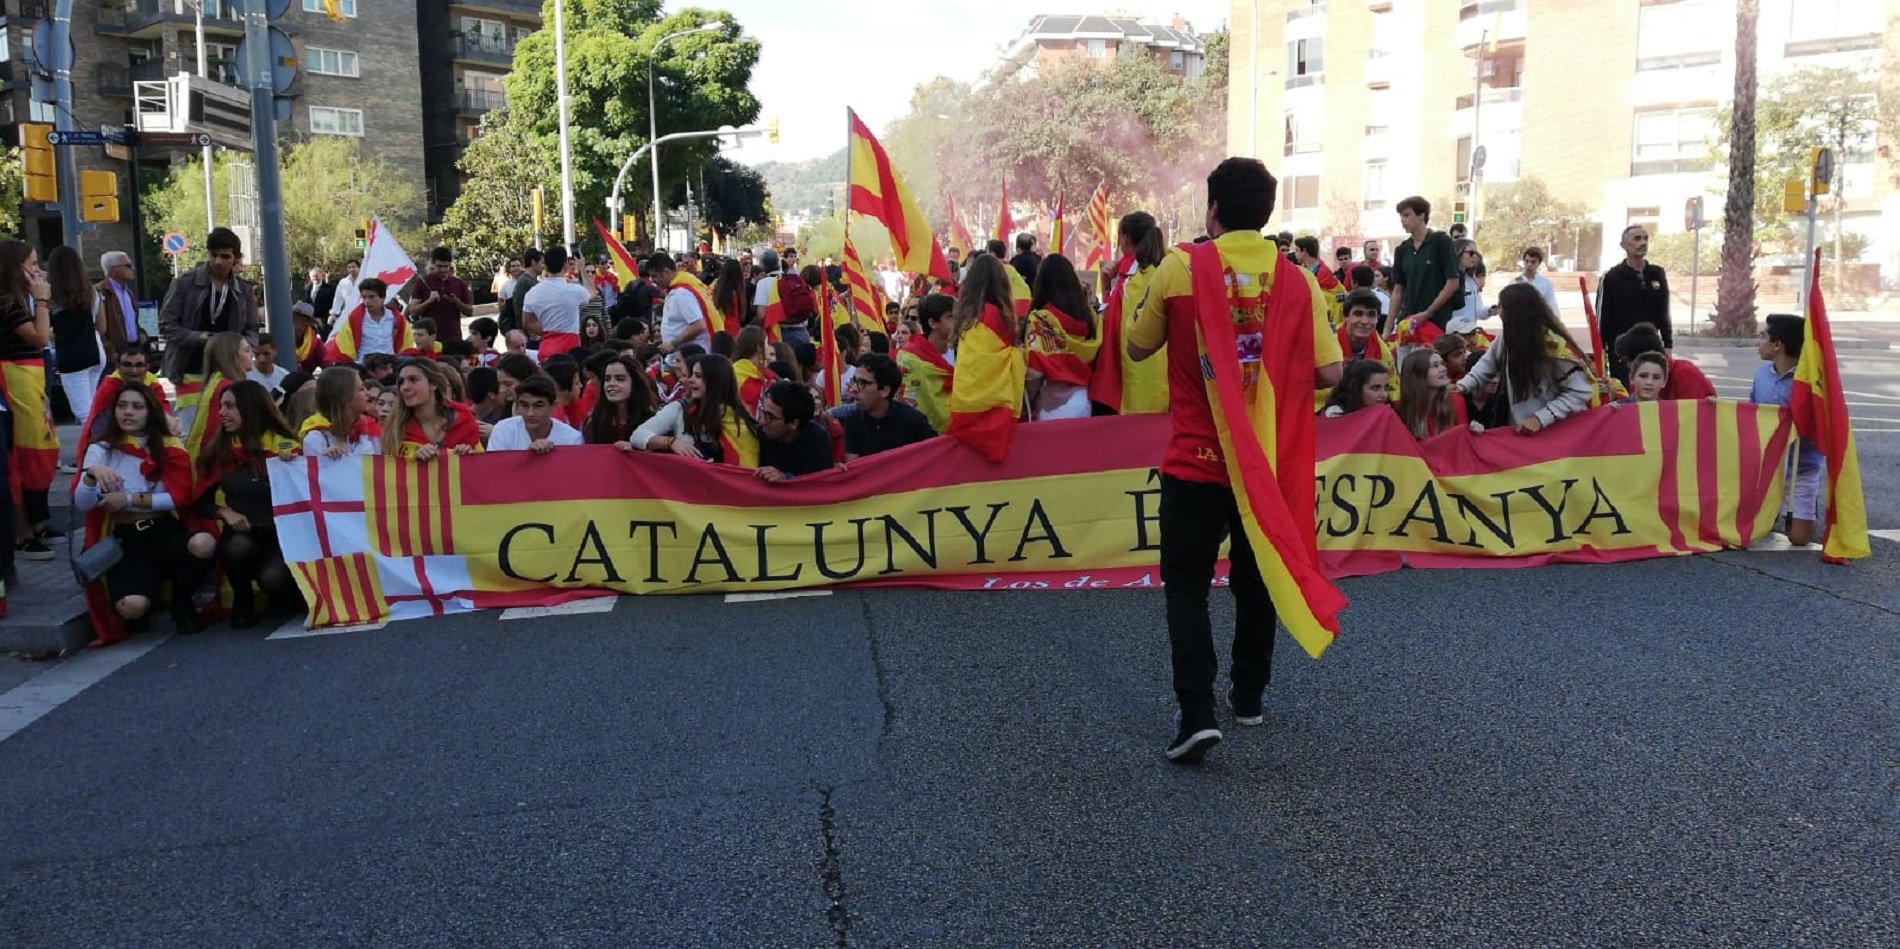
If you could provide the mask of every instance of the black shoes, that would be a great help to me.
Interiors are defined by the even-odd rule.
[[[1228,700],[1237,724],[1244,726],[1261,726],[1264,722],[1263,698],[1260,692],[1245,693],[1237,687],[1229,691]]]
[[[49,561],[55,559],[55,552],[37,537],[30,537],[17,543],[15,549],[15,557],[19,559],[41,561]]]
[[[1173,741],[1164,751],[1166,758],[1175,764],[1195,764],[1203,760],[1209,750],[1222,740],[1222,735],[1218,728],[1211,725],[1200,727],[1184,724]]]

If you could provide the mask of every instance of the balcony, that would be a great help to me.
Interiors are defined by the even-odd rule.
[[[456,115],[478,116],[494,110],[502,110],[508,108],[505,92],[476,89],[465,89],[458,92],[456,100]]]
[[[543,7],[542,0],[450,0],[450,7],[455,10],[477,13],[491,13],[498,12],[515,17],[529,20],[539,25],[541,21]]]
[[[128,98],[132,97],[135,82],[142,81],[165,80],[169,75],[162,60],[155,59],[133,65],[102,63],[96,65],[96,87],[98,95]]]
[[[1304,18],[1316,16],[1323,16],[1327,10],[1327,5],[1323,1],[1306,6],[1298,7],[1285,13],[1285,21],[1291,23]]]
[[[488,64],[511,65],[516,43],[506,36],[487,35],[471,32],[455,34],[454,49],[454,59],[463,62]]]
[[[1475,125],[1481,124],[1481,131],[1487,139],[1494,134],[1521,131],[1523,126],[1522,86],[1502,88],[1487,88],[1483,89],[1482,108],[1474,107],[1473,95],[1469,93],[1457,97],[1452,126],[1454,135],[1471,136]]]
[[[166,24],[193,26],[197,17],[190,5],[181,0],[107,0],[98,11],[97,34],[131,38],[154,38],[160,36]],[[230,0],[205,0],[204,25],[206,34],[243,36],[241,13]]]
[[[1462,51],[1468,54],[1475,53],[1481,45],[1487,42],[1503,44],[1523,41],[1525,37],[1525,16],[1519,0],[1467,0],[1460,9],[1460,21],[1455,31],[1455,40]]]
[[[1364,63],[1364,82],[1366,86],[1374,88],[1383,88],[1391,86],[1392,58],[1387,51],[1379,49],[1371,49]]]

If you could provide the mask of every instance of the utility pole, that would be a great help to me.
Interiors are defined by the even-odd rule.
[[[206,229],[207,233],[216,226],[214,188],[213,157],[213,146],[207,144],[202,148],[203,180],[205,191]],[[204,0],[193,0],[192,4],[195,15],[195,36],[197,52],[197,75],[208,80],[208,55],[204,30]],[[138,191],[135,164],[133,190]]]
[[[564,247],[571,253],[576,245],[572,162],[569,129],[569,103],[565,46],[564,15],[564,0],[555,0],[555,38],[558,133],[560,156]]]
[[[283,217],[283,205],[275,127],[273,63],[270,51],[270,32],[263,3],[251,3],[244,12],[245,44],[250,78],[252,137],[256,168],[258,229],[261,233],[262,268],[267,328],[279,352],[295,352],[295,340],[291,312],[290,277]]]
[[[71,27],[73,0],[55,0],[50,38],[52,49],[39,52],[52,67],[55,113],[54,122],[55,130],[62,133],[74,131],[73,115],[72,62],[73,45]],[[75,149],[60,149],[56,164],[59,194],[57,202],[61,223],[62,242],[78,251],[80,244],[79,191]]]

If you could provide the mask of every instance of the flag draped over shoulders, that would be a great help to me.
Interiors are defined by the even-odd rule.
[[[926,417],[934,429],[941,433],[947,428],[950,418],[948,398],[952,388],[955,369],[923,333],[912,335],[897,355],[897,362],[904,375],[904,398],[915,405]]]
[[[330,364],[337,364],[359,361],[364,322],[368,318],[365,305],[359,302],[337,326],[328,345]],[[385,306],[385,318],[393,321],[391,333],[392,356],[414,349],[414,341],[408,321],[394,306]]]
[[[1826,509],[1823,559],[1836,564],[1870,556],[1865,500],[1857,452],[1842,386],[1836,353],[1819,281],[1819,254],[1816,250],[1804,329],[1804,345],[1795,369],[1789,406],[1798,432],[1818,448],[1826,464]]]
[[[1041,373],[1047,380],[1085,388],[1090,384],[1096,359],[1104,339],[1099,332],[1091,334],[1089,324],[1051,306],[1045,309],[1032,311],[1028,318],[1025,348],[1028,368]]]
[[[1131,253],[1120,259],[1115,268],[1116,276],[1109,289],[1102,313],[1102,353],[1098,355],[1090,385],[1090,399],[1119,414],[1163,413],[1168,407],[1167,361],[1164,347],[1152,358],[1137,363],[1128,356],[1125,343],[1125,327],[1145,296],[1154,276],[1155,266],[1141,267]]]
[[[192,462],[178,437],[167,436],[163,439],[159,457],[154,459],[142,443],[122,435],[113,449],[140,459],[140,472],[147,480],[162,485],[176,505],[182,506],[192,500],[193,482]],[[83,592],[88,615],[95,637],[90,647],[102,647],[128,638],[122,619],[114,608],[103,577],[85,587]],[[89,548],[103,539],[111,530],[110,512],[102,505],[86,513],[83,525],[83,547]],[[74,475],[73,491],[86,473],[82,470]]]
[[[1000,462],[1006,457],[1016,423],[1023,407],[1026,378],[1025,354],[1016,344],[1015,320],[987,304],[982,317],[962,333],[955,345],[956,369],[948,402],[950,421],[944,432],[976,450],[992,462]]]

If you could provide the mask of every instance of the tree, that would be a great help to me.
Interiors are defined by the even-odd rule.
[[[1754,327],[1753,231],[1756,173],[1756,136],[1755,103],[1757,88],[1756,62],[1760,0],[1737,0],[1736,55],[1733,106],[1729,125],[1728,186],[1724,209],[1723,239],[1715,318],[1716,332],[1725,335],[1747,335]]]
[[[759,104],[747,87],[759,56],[759,41],[742,36],[740,26],[730,14],[690,8],[662,18],[659,0],[568,0],[565,15],[571,149],[577,220],[603,208],[620,165],[649,138],[647,63],[654,62],[659,135],[748,124],[758,116]],[[555,94],[554,33],[552,19],[518,45],[506,85],[510,110],[521,115],[527,135],[542,150],[555,153],[559,120]],[[705,138],[661,146],[662,195],[674,184],[692,178],[717,151],[715,139]],[[636,214],[647,232],[652,230],[647,208],[652,195],[649,175],[630,172],[621,192],[628,212]],[[654,57],[656,43],[667,35],[709,24],[720,25],[719,31],[683,36],[668,43]]]
[[[731,236],[746,224],[769,224],[775,217],[765,180],[757,171],[720,156],[716,156],[704,167],[705,217],[712,229],[723,240]]]
[[[358,256],[354,233],[364,219],[379,215],[406,249],[419,255],[422,196],[420,186],[400,175],[384,160],[363,154],[358,138],[320,135],[288,146],[282,153],[283,222],[289,262],[293,273],[315,264],[336,271],[345,260]],[[194,156],[174,166],[165,182],[143,196],[147,237],[154,239],[173,229],[189,236],[198,247],[207,233],[202,162]],[[216,215],[221,225],[232,222],[231,195],[235,184],[240,191],[252,192],[250,155],[221,150],[214,166]],[[262,256],[257,247],[246,247],[247,262],[256,263]]]
[[[890,124],[880,137],[894,165],[899,167],[925,215],[932,220],[947,220],[944,194],[945,182],[941,159],[952,137],[962,134],[964,106],[971,92],[968,84],[940,76],[916,87],[912,95],[909,113]]]
[[[512,111],[494,111],[483,116],[479,135],[469,144],[457,166],[468,176],[458,200],[445,211],[442,222],[433,229],[433,239],[456,249],[460,268],[467,274],[491,273],[523,247],[539,244],[533,231],[532,196],[536,186],[544,187],[544,194],[558,194],[553,185],[558,180],[553,157],[534,143]],[[547,218],[558,226],[558,208]],[[588,219],[584,214],[577,214],[581,222]]]
[[[22,156],[18,148],[0,148],[0,233],[18,234],[21,228],[22,176]]]
[[[1485,192],[1484,215],[1474,236],[1491,272],[1511,271],[1526,247],[1537,246],[1545,250],[1547,259],[1559,256],[1559,247],[1575,248],[1579,232],[1589,221],[1589,208],[1579,203],[1562,201],[1553,197],[1540,178],[1528,177],[1518,181],[1492,186]]]

